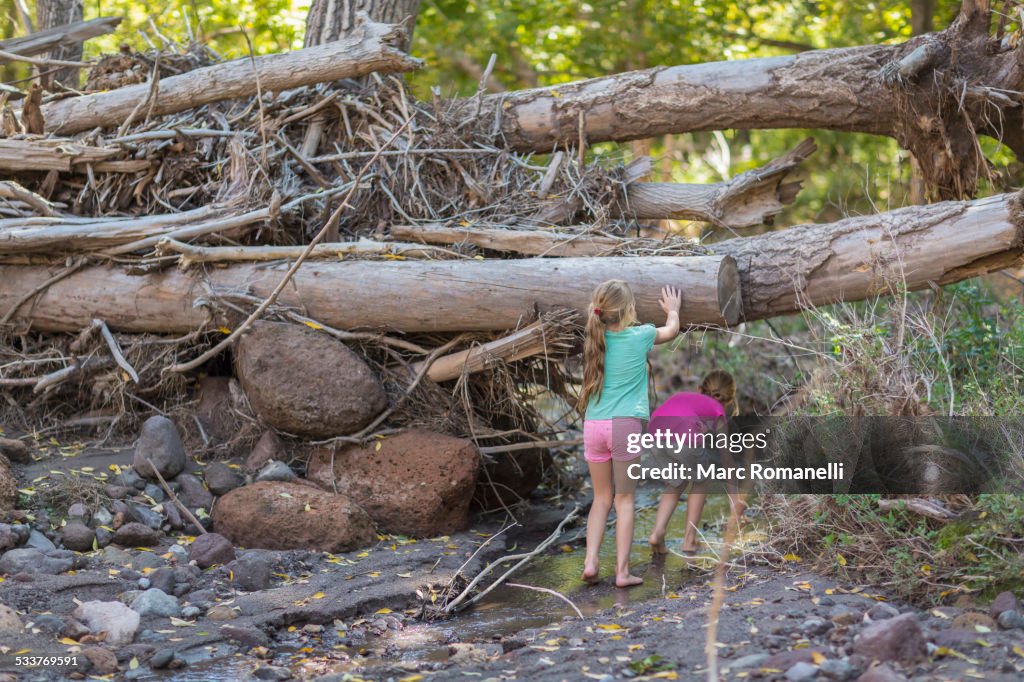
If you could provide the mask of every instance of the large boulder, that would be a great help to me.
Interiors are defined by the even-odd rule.
[[[164,416],[156,415],[146,420],[143,425],[135,449],[132,469],[141,476],[155,480],[156,476],[149,464],[150,460],[164,479],[169,480],[177,475],[185,468],[186,456],[180,436],[173,422]]]
[[[332,454],[330,449],[315,450],[307,467],[307,477],[331,491],[336,484],[338,492],[349,496],[367,511],[378,527],[387,532],[417,536],[433,536],[464,530],[468,525],[468,513],[480,466],[480,453],[470,441],[428,431],[413,429],[361,446],[347,446],[334,453],[331,471]]]
[[[214,528],[235,544],[243,547],[284,550],[303,549],[342,552],[371,544],[375,538],[373,523],[368,515],[346,495],[335,495],[303,484],[280,482],[259,482],[232,491],[220,498],[213,512]]]
[[[236,347],[236,373],[251,405],[265,423],[285,432],[316,438],[324,438],[353,433],[368,425],[388,405],[384,389],[372,370],[352,351],[336,339],[303,326],[262,321],[255,323],[250,331],[243,335]]]
[[[6,551],[0,558],[0,574],[7,574],[11,575],[19,573],[44,574],[56,575],[74,568],[77,562],[75,553],[69,550],[43,550],[26,547]]]

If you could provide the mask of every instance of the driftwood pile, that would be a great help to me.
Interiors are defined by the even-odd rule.
[[[254,366],[233,403],[244,418],[320,442],[362,442],[413,424],[469,438],[487,455],[519,452],[563,438],[573,389],[562,360],[578,346],[579,317],[597,283],[616,276],[631,281],[642,321],[658,321],[657,294],[664,283],[684,289],[683,323],[700,326],[725,325],[797,311],[806,306],[955,281],[1010,264],[1021,254],[1022,231],[1015,196],[937,204],[705,245],[652,230],[645,220],[693,219],[731,230],[769,223],[800,190],[789,176],[815,148],[810,139],[767,165],[711,186],[644,182],[648,159],[613,169],[585,162],[588,109],[575,98],[580,123],[575,132],[560,124],[550,156],[534,156],[499,142],[512,122],[490,96],[424,101],[413,98],[399,75],[422,65],[396,48],[402,37],[399,27],[368,22],[338,41],[287,53],[220,62],[201,49],[113,55],[92,66],[87,93],[4,92],[0,165],[0,382],[8,422],[30,428],[60,424],[134,428],[136,414],[174,410],[191,400],[195,373],[228,376]],[[282,411],[338,402],[329,393],[288,405],[251,404],[265,367],[241,356],[239,341],[250,335],[276,336],[266,320],[317,333],[351,348],[381,384],[383,401],[347,431],[290,431]],[[300,390],[304,378],[333,371],[284,344],[269,354],[279,359],[280,391]],[[515,93],[519,112],[530,93]]]

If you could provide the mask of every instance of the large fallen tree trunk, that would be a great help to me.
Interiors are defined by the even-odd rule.
[[[480,138],[521,151],[545,152],[580,142],[627,141],[673,133],[733,129],[814,128],[888,135],[913,152],[939,198],[962,198],[971,194],[987,169],[974,133],[998,138],[1024,160],[1024,96],[1024,44],[989,36],[988,5],[981,0],[965,0],[962,13],[948,30],[916,37],[900,45],[875,45],[802,52],[796,55],[655,68],[560,85],[460,100],[454,114],[474,124]]]
[[[94,128],[121,124],[136,112],[146,115],[170,114],[222,100],[252,96],[260,92],[276,92],[323,82],[366,75],[372,72],[404,72],[419,68],[421,62],[393,46],[403,38],[400,27],[370,22],[366,22],[339,41],[290,52],[235,60],[198,69],[159,81],[155,88],[149,83],[127,86],[112,91],[59,100],[46,105],[42,109],[47,133],[70,134]]]
[[[122,21],[121,17],[101,17],[85,21],[81,21],[37,31],[29,35],[0,41],[0,50],[6,52],[23,56],[30,56],[45,53],[57,47],[78,44],[95,37],[113,32]],[[0,63],[8,60],[0,58]]]
[[[911,290],[958,281],[1010,266],[1021,258],[1024,233],[1018,195],[1007,194],[969,202],[950,202],[905,208],[883,214],[853,218],[829,224],[799,226],[754,237],[734,239],[707,246],[712,253],[735,257],[739,266],[744,296],[744,317],[750,321],[798,311],[804,306],[856,300],[887,293],[904,283]],[[439,245],[470,243],[482,248],[528,256],[550,255],[597,256],[640,250],[648,251],[686,248],[682,240],[642,240],[538,230],[474,229],[437,226],[392,226],[393,237]]]
[[[305,263],[278,299],[281,305],[299,307],[309,318],[338,329],[383,328],[409,332],[492,331],[513,329],[548,310],[567,308],[588,311],[593,290],[604,280],[627,277],[636,296],[640,320],[663,323],[664,315],[657,303],[661,288],[668,283],[683,290],[685,301],[681,317],[684,324],[734,324],[740,320],[742,302],[736,263],[727,256],[681,258],[659,257],[442,261]],[[172,270],[136,277],[117,267],[83,267],[54,282],[59,267],[0,265],[0,310],[6,315],[16,306],[10,321],[41,331],[77,331],[100,318],[114,331],[178,333],[196,330],[211,322],[209,311],[199,303],[232,294],[265,298],[280,281],[286,268],[246,263],[202,272]]]

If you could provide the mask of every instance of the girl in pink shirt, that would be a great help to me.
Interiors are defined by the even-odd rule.
[[[679,434],[688,433],[720,433],[726,430],[726,407],[730,405],[736,414],[735,381],[730,374],[722,370],[713,370],[703,378],[699,393],[680,392],[675,394],[652,413],[648,432],[653,433],[660,429],[667,429]],[[660,500],[655,522],[649,541],[653,551],[659,554],[666,554],[665,536],[669,522],[677,506],[680,496],[686,485],[686,480],[668,481]],[[686,528],[682,548],[684,554],[694,553],[697,548],[697,532],[707,493],[707,482],[694,479],[687,501]],[[689,467],[691,472],[697,472],[697,464],[708,464],[714,453],[706,448],[689,448],[679,452],[656,451],[653,456],[658,467],[674,462]]]

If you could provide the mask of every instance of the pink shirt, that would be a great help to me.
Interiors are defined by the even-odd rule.
[[[700,393],[682,392],[673,395],[658,407],[651,416],[647,432],[652,433],[661,428],[679,434],[688,433],[703,433],[711,430],[718,419],[726,417],[723,405],[713,398]]]

